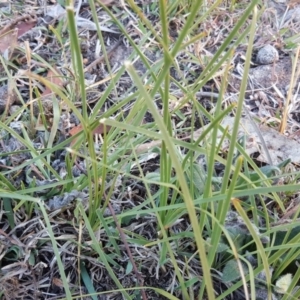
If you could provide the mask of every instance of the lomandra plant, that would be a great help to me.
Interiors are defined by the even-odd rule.
[[[164,55],[156,74],[149,68],[151,77],[147,79],[147,90],[129,61],[126,67],[138,91],[135,101],[131,108],[131,113],[121,122],[107,118],[109,114],[100,120],[101,124],[106,124],[117,130],[126,130],[125,138],[119,140],[120,145],[134,146],[134,141],[126,142],[126,138],[133,137],[132,132],[150,138],[162,141],[160,151],[160,180],[153,182],[160,188],[155,196],[151,195],[147,178],[141,178],[148,190],[148,196],[158,223],[158,235],[162,240],[154,242],[161,249],[159,263],[159,267],[163,268],[169,259],[173,267],[182,292],[182,296],[186,299],[193,297],[190,293],[190,286],[185,283],[185,277],[179,264],[173,252],[172,239],[177,239],[176,234],[169,239],[166,229],[170,228],[173,222],[186,214],[191,225],[191,233],[196,245],[195,255],[199,255],[199,261],[205,280],[200,280],[199,294],[193,296],[201,298],[205,295],[210,299],[215,299],[213,279],[211,268],[223,268],[217,264],[218,249],[221,238],[227,229],[223,227],[231,200],[234,194],[235,186],[242,164],[242,159],[238,160],[236,166],[232,165],[233,157],[236,149],[237,132],[243,106],[243,101],[251,55],[251,46],[255,31],[256,18],[255,1],[251,4],[235,27],[211,60],[205,67],[197,81],[185,88],[184,93],[192,96],[194,92],[201,89],[230,57],[235,46],[249,33],[248,48],[246,59],[245,70],[235,114],[235,126],[230,136],[231,144],[226,158],[225,169],[220,188],[217,192],[212,190],[214,161],[225,162],[216,154],[217,144],[217,134],[219,119],[210,129],[212,133],[212,140],[206,139],[202,147],[198,146],[201,139],[205,139],[204,135],[195,142],[185,143],[173,137],[173,131],[169,109],[169,98],[171,81],[170,70],[187,36],[192,34],[196,24],[206,19],[211,11],[203,9],[202,2],[192,4],[188,9],[189,14],[174,45],[170,45],[168,34],[168,7],[165,2],[161,1],[159,7],[161,26],[161,30],[159,34],[153,31],[152,26],[145,18],[141,19],[143,29],[152,33],[163,49]],[[187,167],[182,164],[188,161],[192,161],[199,154],[204,154],[208,163],[205,178],[205,188],[197,203],[186,180]],[[244,259],[229,234],[225,234],[231,247],[229,251],[236,262],[240,276],[236,286],[242,285],[245,297],[250,297],[248,289],[250,277],[251,289],[251,297],[255,297],[254,278],[256,270],[245,272],[240,261]],[[93,152],[93,143],[90,138],[87,152],[90,157],[91,169],[90,182],[107,168],[106,175],[110,172],[116,172],[116,168],[110,167],[110,155],[105,147],[109,146],[108,142],[103,143],[103,159],[99,164]],[[261,244],[249,226],[249,231],[257,245],[259,261],[261,260],[266,274],[265,279],[267,288],[271,292],[271,277],[268,258]],[[156,122],[150,130],[146,131],[138,124],[148,108]],[[145,207],[134,209],[118,216],[120,222],[124,216],[152,213]],[[215,114],[210,117],[212,122],[222,115],[221,96],[220,92]],[[98,207],[94,201],[103,195],[97,195],[97,186],[89,184],[91,193],[96,196],[91,201],[90,207]],[[154,98],[158,92],[162,102],[162,116],[154,104]],[[242,33],[238,32],[252,13],[252,28],[246,27]],[[209,246],[209,254],[206,248],[207,241],[202,234],[206,231],[210,233]],[[129,2],[133,10],[139,15],[139,9],[134,2]],[[182,147],[191,150],[185,158],[181,151]],[[110,139],[110,132],[106,137],[113,146],[114,140]],[[177,196],[172,198],[171,207],[169,197],[170,193]],[[93,229],[95,220],[91,217],[90,221]],[[123,30],[124,35],[131,41],[130,36]],[[222,196],[222,200],[218,200],[217,196]],[[244,159],[251,160],[246,155]],[[245,196],[250,192],[245,190]],[[201,10],[202,16],[198,17]],[[177,207],[172,210],[172,205]],[[209,135],[210,131],[204,134]],[[176,176],[172,175],[175,171]],[[224,90],[226,85],[224,81]],[[260,264],[257,269],[261,268]]]
[[[271,198],[283,208],[279,193],[297,191],[298,185],[272,186],[273,175],[267,176],[248,155],[243,144],[239,141],[238,132],[246,89],[256,25],[259,20],[258,1],[251,1],[212,56],[198,57],[189,54],[185,61],[201,64],[201,72],[190,81],[190,73],[180,69],[180,55],[198,40],[203,41],[208,33],[201,32],[201,24],[212,18],[223,1],[160,1],[145,8],[130,0],[122,8],[126,17],[134,17],[136,24],[135,30],[140,33],[138,41],[133,39],[118,17],[121,13],[118,7],[108,7],[103,1],[98,3],[115,24],[134,50],[123,65],[114,73],[107,58],[109,79],[106,88],[91,110],[88,105],[83,65],[74,8],[71,2],[66,5],[70,46],[69,50],[72,58],[73,90],[80,91],[81,110],[74,104],[75,99],[47,80],[28,72],[30,79],[40,81],[56,93],[79,119],[82,130],[66,140],[40,153],[34,150],[28,139],[22,140],[32,152],[32,159],[24,165],[35,164],[49,177],[52,172],[64,187],[62,191],[52,190],[56,194],[73,191],[87,191],[89,204],[78,202],[71,218],[80,233],[77,240],[71,240],[77,247],[77,282],[71,284],[85,287],[87,292],[80,294],[95,299],[101,295],[117,293],[126,299],[147,299],[147,295],[152,292],[167,299],[225,299],[232,296],[241,299],[252,299],[281,297],[283,290],[286,294],[281,298],[298,297],[297,285],[298,271],[292,276],[283,277],[286,269],[299,257],[298,231],[292,232],[292,224],[285,225],[285,231],[270,225],[271,221],[264,200],[265,196]],[[34,203],[41,210],[53,249],[66,298],[72,299],[72,290],[49,218],[42,201],[31,195],[43,188],[34,186],[20,191],[15,190],[4,180],[2,197],[6,199],[6,207],[12,211],[8,199],[19,199],[19,208],[24,202]],[[242,43],[247,45],[243,76],[237,102],[226,106],[223,101],[230,75],[231,62],[235,49]],[[208,111],[194,96],[212,81],[217,81],[219,88],[213,111]],[[187,128],[174,125],[174,115],[185,120],[180,109],[190,104],[192,120],[202,115],[201,123],[208,120],[199,135],[192,125]],[[67,176],[64,180],[52,169],[50,159],[54,152],[65,148],[69,151],[66,156]],[[110,107],[103,109],[110,95],[117,90],[116,85],[126,74],[132,79],[131,87]],[[111,289],[102,290],[101,284],[95,280],[97,271],[87,268],[89,259],[98,261],[111,283]],[[112,199],[116,193],[127,195],[133,206],[118,210],[112,205]],[[77,178],[72,177],[70,169],[76,164],[77,157],[85,161],[86,173]],[[152,63],[144,52],[150,41],[155,41],[155,51],[161,55],[157,62]],[[104,49],[104,39],[97,20],[97,11],[94,1],[90,0],[89,4],[94,21],[98,26],[97,37]],[[223,118],[234,113],[234,125],[231,133],[220,125]],[[137,202],[132,201],[134,192],[126,182],[131,182],[133,186],[142,186],[144,192]],[[159,282],[167,273],[170,279],[164,288],[150,283],[146,280],[155,276]],[[180,24],[176,39],[170,39],[169,28],[171,21]],[[159,23],[154,25],[146,16],[145,10],[158,14]],[[145,74],[138,74],[134,62],[137,58],[145,64]],[[176,93],[183,96],[175,109],[170,109],[170,101]],[[95,144],[94,132],[101,127],[102,143]],[[224,165],[223,173],[216,174],[216,164]],[[222,144],[229,140],[229,150],[224,154]],[[134,279],[129,286],[124,286],[126,276]],[[150,157],[156,157],[157,168],[152,167]],[[264,219],[265,228],[259,228],[258,218]],[[146,114],[151,114],[153,120],[145,124]],[[174,70],[183,75],[175,78],[171,75]],[[142,164],[149,164],[149,172],[144,172]],[[56,188],[59,183],[50,183],[46,187]],[[2,128],[13,133],[6,124],[1,124]],[[255,172],[255,181],[249,170],[250,166]],[[60,112],[58,108],[54,112],[58,117]],[[229,7],[234,10],[234,0]],[[258,210],[259,203],[264,209]]]

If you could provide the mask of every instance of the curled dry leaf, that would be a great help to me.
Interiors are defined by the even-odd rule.
[[[23,15],[25,16],[21,16],[14,19],[0,31],[0,51],[3,55],[5,51],[10,48],[11,54],[17,43],[17,38],[23,35],[30,30],[35,26],[37,22],[37,18],[35,16],[27,15]]]
[[[296,164],[300,164],[300,145],[299,141],[294,140],[286,136],[281,134],[276,130],[272,128],[262,125],[258,124],[257,125],[266,145],[268,151],[270,155],[273,165],[277,165],[283,161],[290,159],[292,163]],[[257,129],[253,127],[253,123],[246,117],[241,119],[240,123],[239,132],[239,137],[246,135],[248,138],[245,147],[245,149],[248,155],[251,155],[257,152],[261,154],[255,159],[268,164],[268,159],[266,153],[260,149],[263,149],[260,137],[257,132]],[[224,118],[221,123],[221,125],[224,129],[228,128],[229,133],[231,133],[233,128],[235,119],[229,116]],[[203,132],[207,126],[205,126],[195,131],[193,137],[195,141]],[[229,140],[225,140],[222,145],[223,152],[227,150],[229,146]],[[223,138],[223,132],[220,130],[218,133],[218,142]],[[211,134],[209,132],[208,136]]]
[[[104,124],[99,124],[98,127],[95,128],[93,132],[94,135],[99,134],[101,134],[108,133],[111,127],[111,126],[108,125],[104,126]],[[77,134],[77,133],[82,131],[83,129],[83,128],[82,124],[79,124],[79,125],[72,128],[69,132],[71,136],[73,136]]]
[[[111,128],[111,126],[107,125],[106,126],[103,124],[99,124],[93,131],[93,135],[100,134],[107,134]],[[70,135],[73,136],[82,131],[83,129],[83,128],[82,124],[79,124],[79,125],[72,128],[69,132]],[[71,143],[70,147],[71,146],[74,145],[76,141],[76,139],[74,139]]]

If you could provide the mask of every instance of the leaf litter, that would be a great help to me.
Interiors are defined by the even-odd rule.
[[[8,125],[16,132],[12,135],[2,128],[0,148],[2,170],[15,191],[21,190],[25,187],[33,189],[33,195],[42,198],[48,205],[51,211],[49,215],[55,236],[59,242],[64,268],[69,271],[68,280],[75,296],[88,293],[77,271],[79,260],[84,261],[95,280],[97,291],[110,291],[116,288],[102,262],[94,258],[96,254],[92,247],[92,241],[86,229],[81,232],[72,224],[76,223],[76,201],[86,201],[87,191],[83,189],[66,192],[39,166],[31,165],[9,173],[13,167],[20,166],[32,157],[21,138],[25,127],[30,135],[30,123],[21,116],[29,113],[7,85],[2,83],[3,94],[0,98],[0,108],[3,112],[16,103],[20,111],[15,117],[14,122],[19,122],[16,128],[12,122]],[[1,202],[1,224],[0,239],[3,244],[1,251],[2,263],[0,285],[6,299],[57,299],[65,296],[49,238],[41,213],[36,209],[31,209],[31,216],[26,216],[24,209],[19,209],[16,218],[17,225],[14,229],[10,228],[8,219],[3,212],[3,202]],[[246,103],[253,116],[263,121],[264,125],[258,124],[274,166],[289,158],[296,167],[299,162],[297,135],[299,130],[298,95],[296,88],[286,129],[285,135],[279,134],[276,125],[280,124],[276,113],[284,106],[283,100],[289,87],[292,63],[283,50],[279,49],[279,62],[274,61],[269,65],[253,67],[250,72]],[[64,63],[70,63],[70,54],[63,63],[57,54],[62,48],[54,37],[49,38],[48,22],[64,21],[65,9],[59,4],[49,6],[45,15],[42,9],[36,9],[37,18],[27,22],[25,17],[16,17],[4,26],[0,35],[0,50],[4,58],[12,62],[19,55],[27,57],[23,54],[13,52],[17,44],[24,45],[21,37],[27,36],[32,53],[52,62],[58,74],[66,74]],[[83,34],[82,54],[87,63],[85,68],[86,76],[95,78],[92,82],[102,82],[90,91],[90,104],[104,92],[107,87],[103,79],[110,78],[103,56],[97,57],[97,42],[94,36],[95,24],[90,18],[89,9],[79,7],[77,10],[81,16],[77,16],[77,25],[86,33],[85,40]],[[169,291],[174,290],[174,272],[172,264],[168,261],[161,270],[158,263],[160,248],[135,245],[136,251],[131,248],[133,260],[140,263],[144,286],[158,287]],[[115,27],[105,12],[99,10],[100,27],[104,34],[105,42],[112,50],[108,57],[115,73],[134,51]],[[128,210],[142,203],[147,198],[143,182],[122,177],[121,184],[115,186],[110,202],[116,213]],[[99,234],[99,242],[107,243],[105,250],[109,252],[116,263],[113,268],[125,288],[136,287],[136,278],[128,269],[128,254],[123,246],[120,256],[114,253],[106,231],[102,228]],[[268,160],[257,131],[250,120],[243,118],[239,134],[247,136],[246,151],[250,156],[258,153],[256,160],[265,164]],[[152,217],[137,216],[128,223],[122,224],[122,229],[152,242],[157,239],[156,220]],[[183,137],[179,135],[178,139],[187,140],[192,137],[185,128],[195,127],[194,138],[204,130],[198,117],[197,122],[192,123],[188,106],[177,106],[173,104],[172,120],[176,123],[178,131],[183,130]],[[160,141],[154,140],[137,145],[136,154],[143,153],[139,159],[139,163],[145,175],[157,173],[157,154],[154,150],[160,146]],[[60,116],[60,123],[54,146],[81,131],[83,126],[72,112],[68,111]],[[191,53],[188,49],[175,59],[183,70],[172,70],[172,76],[177,80],[184,78],[188,81],[193,81],[201,71],[198,62],[185,62]],[[217,28],[225,21],[220,17],[212,23],[203,24],[204,28],[215,27],[215,35],[208,36],[206,47],[198,50],[199,57],[213,55],[222,41],[222,35]],[[214,101],[218,96],[218,81],[222,74],[222,70],[212,81],[214,88],[207,87],[194,96],[210,112],[214,106]],[[107,109],[120,101],[121,95],[132,92],[132,82],[125,74],[116,84],[115,92],[111,94],[99,116]],[[240,79],[243,74],[242,61],[241,57],[235,57],[236,66],[229,84],[229,89],[224,104],[235,100],[234,94],[239,91]],[[64,180],[68,173],[66,159],[67,151],[59,149],[51,159],[51,166]],[[41,72],[45,78],[62,89],[66,88],[63,80],[40,62],[29,66],[36,73]],[[32,134],[32,150],[37,155],[45,146],[46,133],[47,127],[37,126]],[[23,99],[30,99],[30,84],[20,76],[16,76],[15,83]],[[162,57],[162,53],[149,43],[149,47],[144,51],[146,59],[154,65]],[[79,180],[87,168],[87,161],[80,160],[72,166],[71,171],[74,180]],[[184,232],[190,225],[186,218],[182,218],[169,229],[175,232]],[[132,37],[137,43],[143,37],[136,24],[128,22],[127,27]],[[45,121],[51,128],[51,118],[53,114],[53,106],[50,99],[48,111],[40,113],[38,105],[35,110],[40,116],[40,121],[48,113],[49,119]],[[194,277],[201,276],[202,271],[198,261],[191,257],[190,262],[193,267],[189,271]],[[48,87],[44,88],[35,83],[41,92],[41,98],[49,96],[52,91]],[[224,128],[233,126],[233,117],[225,117],[221,124]],[[145,73],[146,69],[142,62],[137,60],[134,65],[141,74]],[[171,94],[175,100],[184,96],[182,92],[176,93],[175,87],[171,86]],[[147,290],[147,299],[165,299],[152,292]],[[29,32],[42,26],[39,39]],[[102,123],[95,129],[94,134],[104,134],[104,128]],[[258,32],[257,53],[264,44]],[[182,251],[190,252],[189,240],[182,245]],[[18,67],[26,70],[28,66],[18,58]],[[172,34],[176,37],[176,31],[180,29],[180,22],[174,25]],[[293,10],[293,16],[288,13],[287,23],[297,19]],[[79,251],[76,243],[80,238],[85,244]],[[222,281],[219,292],[231,285]],[[103,1],[104,6],[114,7],[112,1]],[[120,294],[110,292],[110,297],[121,299]],[[266,39],[275,46],[282,41]],[[133,162],[131,172],[135,173],[137,162]],[[174,295],[181,297],[180,291],[175,287]],[[110,228],[114,237],[121,232]],[[239,299],[244,299],[239,290],[235,296]],[[148,123],[152,121],[150,114],[143,122]],[[14,263],[7,259],[14,252]],[[240,52],[245,52],[247,46],[241,45]],[[199,286],[195,285],[193,293],[197,294]],[[244,231],[242,235],[245,239],[249,231]],[[178,259],[184,260],[184,256],[178,253]],[[157,187],[152,185],[152,193],[156,192]],[[260,293],[264,295],[265,291],[261,286]],[[221,150],[226,152],[226,142]],[[124,17],[129,18],[124,9]],[[43,108],[47,105],[41,100]],[[107,126],[105,134],[111,129]],[[244,224],[237,224],[243,229]],[[8,116],[15,115],[9,111]],[[108,188],[112,181],[106,183]],[[150,15],[155,21],[155,16]]]

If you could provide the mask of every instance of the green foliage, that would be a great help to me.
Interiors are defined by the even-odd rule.
[[[233,282],[241,278],[241,272],[243,272],[245,274],[247,274],[247,270],[245,266],[242,263],[242,270],[241,270],[239,265],[236,260],[231,260],[227,262],[223,270],[222,279],[225,282]]]
[[[284,207],[280,193],[299,191],[297,184],[275,186],[277,180],[285,175],[283,169],[291,160],[286,160],[276,166],[257,167],[238,138],[238,128],[242,114],[258,14],[256,7],[258,1],[252,1],[223,41],[214,55],[197,56],[189,52],[186,59],[201,64],[201,72],[186,76],[177,63],[177,58],[183,50],[208,33],[198,33],[201,23],[211,19],[215,10],[224,1],[217,1],[209,6],[207,1],[160,1],[141,6],[127,0],[128,16],[133,13],[139,17],[136,30],[142,34],[138,46],[118,18],[120,7],[101,6],[126,38],[134,50],[125,64],[113,74],[109,65],[110,80],[91,111],[89,107],[82,58],[73,7],[68,3],[68,36],[63,31],[62,23],[51,29],[62,48],[64,58],[68,50],[64,45],[70,45],[73,78],[71,88],[62,91],[54,84],[36,74],[29,74],[30,79],[38,80],[52,90],[74,113],[82,125],[82,131],[63,141],[55,143],[61,111],[57,99],[53,100],[53,127],[45,132],[44,149],[36,149],[28,132],[23,127],[21,136],[9,127],[10,119],[1,121],[0,129],[15,137],[31,156],[22,163],[0,173],[0,193],[10,228],[15,229],[14,213],[21,208],[30,219],[37,211],[49,235],[47,242],[51,243],[56,258],[58,270],[67,299],[72,299],[72,293],[57,237],[53,231],[52,220],[57,216],[46,211],[45,204],[52,197],[85,190],[88,195],[87,204],[76,197],[71,223],[84,236],[83,240],[71,240],[77,246],[79,258],[81,251],[103,264],[111,282],[124,299],[139,299],[143,287],[139,285],[124,288],[116,270],[124,270],[124,276],[133,274],[137,263],[139,273],[150,267],[143,259],[153,256],[153,270],[158,274],[171,270],[172,284],[169,290],[148,286],[147,288],[169,299],[227,299],[239,293],[245,295],[251,292],[251,300],[275,296],[281,299],[288,299],[288,294],[299,298],[298,282],[300,274],[298,269],[300,226],[297,221],[278,227],[272,225],[277,216],[268,211],[267,200],[273,200],[283,211]],[[244,73],[237,103],[225,107],[223,101],[230,74],[231,60],[235,50],[242,42],[247,44]],[[219,94],[210,113],[196,99],[195,94],[213,81],[222,69]],[[92,275],[83,260],[78,265],[80,276],[78,285],[83,284],[93,300],[103,293],[98,292]],[[112,106],[106,106],[109,95],[115,93],[117,82],[125,75],[131,77],[132,85]],[[194,122],[187,128],[181,126],[187,118],[180,109],[188,103],[192,122],[198,115],[201,123],[206,118],[209,122],[198,136],[194,134]],[[145,55],[143,48],[152,39],[162,53],[162,58],[152,65]],[[51,163],[56,151],[68,150],[65,158],[66,168],[64,177],[56,172]],[[5,250],[2,262],[23,260],[24,255],[18,245]],[[8,178],[24,168],[27,185],[18,191]],[[100,124],[112,128],[103,134],[101,143],[95,147],[93,132]],[[75,177],[71,171],[78,158],[84,160],[87,166],[85,174]],[[119,202],[129,202],[114,216],[110,198],[115,194],[120,195]],[[231,133],[219,123],[228,114],[235,114],[235,121]],[[170,40],[169,21],[182,24],[175,40]],[[141,76],[131,61],[137,57],[144,63],[146,70]],[[142,166],[151,157],[157,159],[155,167],[145,172]],[[144,14],[149,11],[160,20],[156,29]],[[136,195],[126,181],[143,187],[143,196]],[[126,243],[134,254],[134,262],[124,258]],[[95,1],[89,1],[93,18],[97,19]],[[180,101],[172,94],[174,86],[183,94]],[[147,235],[134,229],[152,225]],[[98,27],[97,37],[104,49],[103,34]],[[145,115],[150,112],[153,122],[144,125]],[[82,111],[75,104],[77,95],[75,91],[79,91]],[[40,186],[34,172],[48,181]],[[233,12],[238,4],[232,0],[227,8]],[[141,151],[139,147],[151,141],[156,143]],[[175,97],[177,107],[170,109],[169,101]],[[32,251],[28,262],[33,266],[36,261]],[[171,77],[173,71],[179,72],[181,80]],[[216,164],[225,166],[221,173],[216,171]],[[228,151],[223,151],[224,141],[229,141]],[[179,124],[173,124],[173,116],[180,120]],[[42,117],[43,126],[47,129],[47,120]],[[189,139],[181,138],[182,133],[189,134]],[[287,47],[294,47],[292,39]],[[221,140],[218,139],[218,132],[222,132]],[[37,57],[38,62],[48,64]]]

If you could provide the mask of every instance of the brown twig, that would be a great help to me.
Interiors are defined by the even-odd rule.
[[[120,225],[119,224],[113,208],[109,202],[108,201],[108,206],[111,213],[113,217],[115,223],[120,234],[121,239],[123,242],[128,255],[130,261],[133,267],[134,273],[135,273],[139,283],[140,287],[143,287],[143,279],[137,268],[135,263],[131,252],[124,233]],[[144,289],[141,289],[142,296],[143,300],[147,300],[147,297]],[[105,193],[105,197],[107,197]]]

